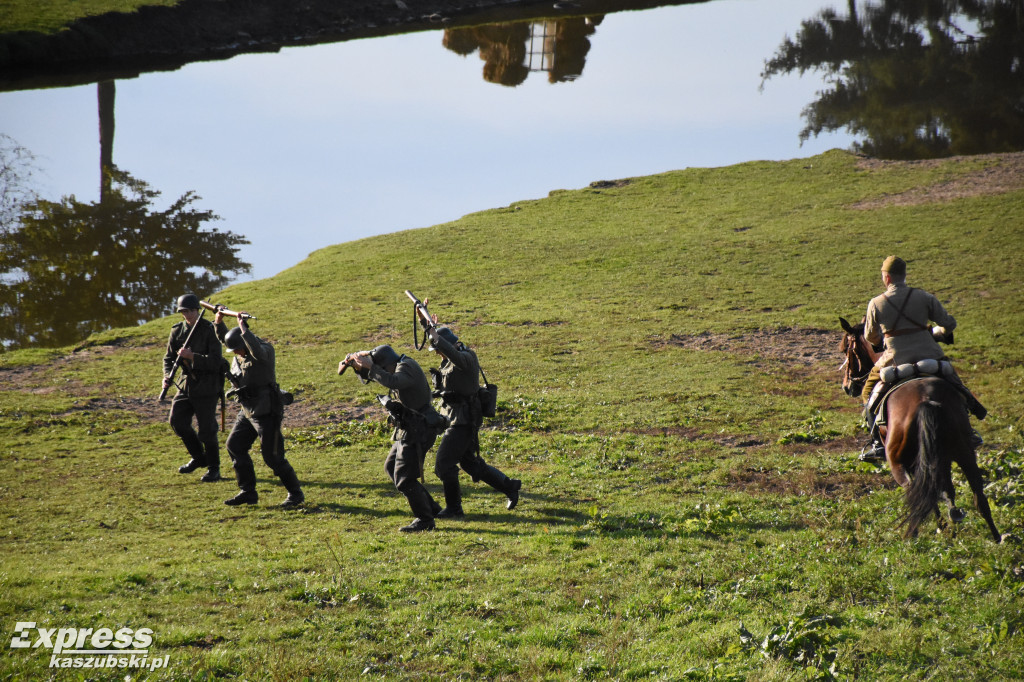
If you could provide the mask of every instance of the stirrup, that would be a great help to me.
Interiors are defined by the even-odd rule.
[[[858,457],[858,461],[869,462],[884,462],[886,458],[886,454],[884,445],[877,441],[873,441],[864,447]]]

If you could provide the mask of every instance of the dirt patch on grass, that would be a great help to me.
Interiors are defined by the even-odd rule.
[[[812,367],[820,370],[834,367],[840,360],[838,348],[838,332],[831,330],[785,327],[773,330],[761,330],[753,333],[731,334],[718,334],[707,332],[691,335],[672,334],[668,339],[660,338],[654,340],[651,345],[656,349],[668,346],[676,346],[692,350],[726,352],[738,355],[769,359],[790,366]]]
[[[59,394],[83,399],[66,413],[86,411],[124,411],[137,415],[142,421],[153,422],[166,421],[176,389],[172,388],[164,402],[158,401],[160,370],[156,370],[152,396],[143,397],[96,395],[109,392],[104,385],[87,384],[79,380],[67,378],[68,370],[80,363],[88,362],[99,357],[110,356],[122,350],[118,345],[104,345],[85,348],[57,358],[48,364],[0,368],[0,385],[6,390],[39,395]],[[383,419],[383,414],[378,407],[350,403],[322,404],[305,398],[301,393],[297,393],[295,402],[286,408],[284,427],[291,428],[321,426],[353,420],[369,419]],[[225,408],[226,427],[230,429],[238,411],[238,404],[228,399]],[[153,345],[149,348],[158,354],[162,347]]]
[[[327,405],[304,399],[300,397],[291,405],[286,407],[283,423],[284,428],[301,428],[320,427],[355,420],[381,420],[385,417],[381,409],[371,406],[349,404]],[[84,410],[109,411],[115,410],[132,412],[146,422],[161,422],[167,420],[174,394],[173,388],[166,402],[159,402],[155,398],[92,398],[73,411]],[[225,429],[230,431],[240,408],[236,402],[227,399],[224,410]],[[220,418],[220,410],[218,406],[218,421]]]
[[[789,472],[767,471],[750,468],[744,468],[730,472],[726,485],[727,489],[755,496],[801,496],[848,500],[861,498],[881,488],[897,488],[895,482],[889,474],[851,472],[835,473],[825,473],[809,469]]]
[[[0,368],[0,385],[9,390],[16,390],[34,394],[48,394],[58,392],[73,396],[87,396],[92,394],[96,387],[85,385],[82,381],[66,378],[66,371],[75,365],[101,357],[111,356],[123,349],[117,345],[105,345],[76,350],[68,355],[57,357],[47,364]]]
[[[951,201],[957,199],[979,196],[1000,194],[1024,188],[1024,152],[987,155],[981,158],[992,161],[990,165],[967,173],[955,179],[933,185],[914,188],[900,193],[884,195],[863,200],[852,205],[856,209],[871,209],[889,206],[908,206]],[[875,159],[860,159],[856,167],[863,170],[883,170],[895,168],[928,168],[944,165],[978,161],[979,156],[961,156],[942,159],[899,161]]]

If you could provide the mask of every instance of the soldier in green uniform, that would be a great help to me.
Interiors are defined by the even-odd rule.
[[[362,351],[348,355],[339,365],[339,374],[348,366],[353,366],[363,382],[373,380],[389,389],[389,394],[396,395],[405,416],[404,421],[396,423],[392,439],[393,443],[385,463],[385,470],[399,492],[405,496],[415,518],[413,522],[399,529],[404,532],[428,531],[435,528],[434,518],[441,508],[420,481],[425,455],[433,445],[444,420],[432,407],[430,387],[422,370],[416,361],[404,355],[399,356],[389,345],[381,345],[370,351]]]
[[[164,378],[163,385],[165,390],[172,385],[171,375],[174,364],[179,357],[184,361],[182,365],[184,379],[172,402],[168,420],[172,429],[182,440],[191,459],[177,470],[185,475],[204,466],[208,470],[200,479],[206,483],[220,480],[220,461],[216,413],[218,400],[223,388],[222,367],[225,363],[221,346],[211,322],[200,317],[198,296],[186,293],[178,298],[176,309],[185,319],[172,327],[163,361]],[[183,344],[195,325],[197,325],[187,348]],[[193,428],[193,417],[199,430]]]
[[[285,457],[284,442],[281,427],[284,410],[282,395],[276,380],[274,347],[268,342],[258,337],[249,329],[243,313],[239,313],[237,320],[238,326],[229,331],[223,321],[222,312],[217,312],[214,321],[217,336],[235,355],[228,375],[240,406],[238,416],[225,445],[232,460],[240,492],[224,502],[230,506],[258,503],[254,465],[249,453],[251,447],[258,438],[264,462],[281,480],[288,493],[281,506],[285,508],[296,507],[304,502],[304,495],[294,469]]]
[[[884,346],[884,351],[870,371],[862,392],[862,397],[866,406],[874,387],[879,381],[882,368],[932,359],[939,361],[949,361],[938,341],[952,340],[952,334],[957,325],[955,318],[947,312],[935,296],[923,290],[909,287],[906,283],[907,264],[904,260],[895,256],[888,256],[881,266],[881,276],[887,291],[871,299],[867,308],[864,332],[865,339],[876,348]],[[864,410],[873,438],[871,445],[861,455],[861,459],[868,460],[885,459],[885,447],[873,426],[875,415],[868,410]],[[970,393],[955,374],[953,380],[963,391],[969,410],[981,420],[987,412]],[[976,446],[982,442],[976,432],[972,435]]]
[[[426,329],[431,341],[430,349],[442,357],[440,370],[431,370],[434,378],[436,394],[442,401],[441,413],[449,420],[449,426],[443,435],[436,454],[435,473],[442,482],[446,506],[436,517],[441,518],[456,518],[464,516],[459,478],[459,466],[475,481],[482,481],[508,497],[507,509],[512,510],[518,504],[521,485],[521,480],[512,479],[493,466],[487,464],[480,455],[479,432],[483,419],[479,393],[480,366],[475,352],[462,343],[449,327],[435,325]]]

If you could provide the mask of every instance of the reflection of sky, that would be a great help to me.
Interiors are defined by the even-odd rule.
[[[545,196],[550,190],[580,188],[595,180],[620,178],[698,166],[721,166],[751,160],[803,157],[851,144],[847,135],[824,136],[799,146],[800,112],[823,86],[812,76],[773,79],[759,92],[761,68],[784,39],[830,0],[716,0],[708,3],[608,15],[595,29],[582,78],[570,83],[549,84],[544,73],[534,73],[517,89],[484,82],[479,56],[460,57],[441,46],[441,31],[302,48],[200,64],[117,82],[114,162],[161,193],[167,202],[192,189],[202,197],[195,207],[212,210],[225,219],[210,226],[246,235],[253,243],[240,253],[261,279],[293,265],[317,248],[367,236],[454,220],[467,213]],[[0,130],[35,152],[46,175],[45,197],[74,194],[84,202],[98,199],[99,157],[96,86],[0,94]]]

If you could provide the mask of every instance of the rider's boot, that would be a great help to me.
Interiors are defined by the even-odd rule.
[[[872,462],[885,461],[886,457],[885,445],[881,438],[878,430],[875,424],[876,416],[874,412],[866,408],[864,416],[868,426],[870,441],[868,445],[863,448],[858,458],[861,461]]]

